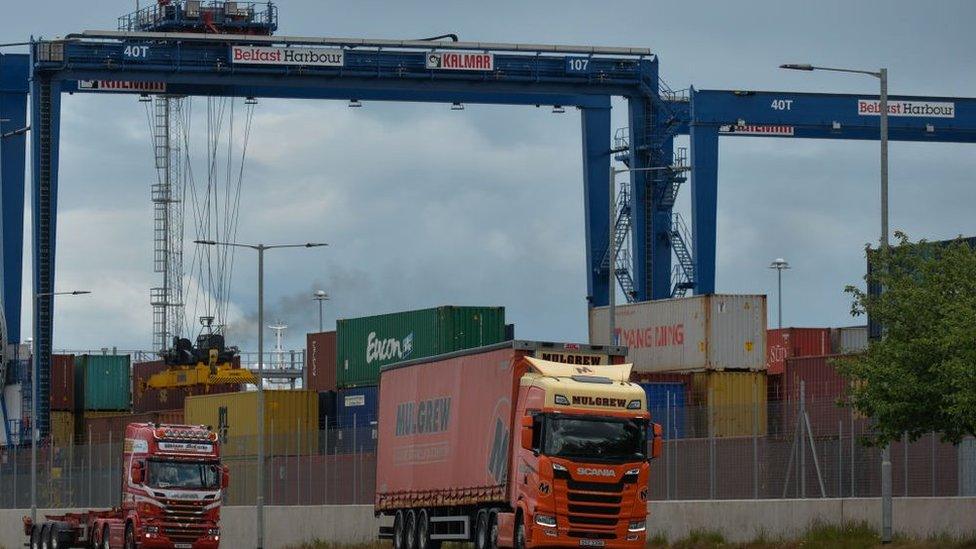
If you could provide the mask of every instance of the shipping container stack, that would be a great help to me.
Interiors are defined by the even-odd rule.
[[[443,306],[435,308],[394,313],[337,321],[337,331],[307,334],[305,387],[319,393],[320,428],[330,433],[322,443],[327,454],[368,454],[375,451],[377,430],[378,382],[380,369],[388,364],[427,357],[501,342],[514,332],[514,326],[505,324],[504,307],[476,307]]]
[[[761,295],[722,295],[716,294],[629,304],[616,307],[614,340],[629,349],[628,361],[634,363],[633,380],[644,386],[654,421],[663,425],[667,439],[764,435],[767,429],[766,410],[766,297]],[[599,307],[590,311],[590,342],[595,344],[609,343],[608,307]]]

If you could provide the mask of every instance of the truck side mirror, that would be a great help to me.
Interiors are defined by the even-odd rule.
[[[220,471],[221,475],[221,488],[226,490],[229,486],[229,481],[230,477],[229,470],[227,466],[222,466]]]
[[[523,416],[520,421],[521,429],[520,435],[521,437],[521,445],[523,449],[529,450],[533,450],[533,424],[534,418],[530,416]]]
[[[143,464],[140,462],[135,462],[132,467],[131,474],[131,479],[134,484],[143,484],[145,479]]]
[[[661,425],[656,423],[652,423],[653,432],[653,436],[651,448],[651,454],[650,459],[654,459],[661,456],[663,449],[663,430]]]

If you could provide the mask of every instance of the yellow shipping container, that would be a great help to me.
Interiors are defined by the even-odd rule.
[[[221,436],[223,456],[251,456],[257,454],[257,393],[253,391],[243,392],[191,396],[186,398],[184,406],[185,421],[189,424],[199,424],[211,426]],[[306,454],[318,447],[318,395],[315,391],[294,390],[265,390],[265,447],[267,456]]]
[[[67,411],[51,411],[50,416],[50,426],[53,445],[57,448],[63,448],[69,446],[73,443],[75,432],[75,416],[73,412]]]
[[[695,431],[704,436],[726,437],[763,435],[767,434],[767,380],[765,372],[736,371],[711,371],[692,374],[693,401],[705,404],[700,414],[696,414]]]

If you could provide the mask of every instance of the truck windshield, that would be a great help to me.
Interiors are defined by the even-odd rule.
[[[644,459],[646,450],[646,421],[641,419],[589,418],[560,417],[550,416],[546,421],[544,442],[542,453],[549,456],[607,461],[631,461]]]
[[[146,485],[157,488],[202,489],[217,489],[220,484],[220,470],[218,465],[214,463],[196,463],[176,462],[148,461],[147,468]]]

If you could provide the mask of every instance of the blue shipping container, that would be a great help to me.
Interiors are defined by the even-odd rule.
[[[365,427],[377,422],[378,406],[378,388],[374,386],[345,389],[338,392],[337,406],[338,426],[342,428]]]
[[[664,431],[664,439],[670,439],[684,438],[686,430],[686,398],[687,388],[684,383],[676,382],[657,382],[641,384],[646,393],[652,421],[661,425]]]
[[[353,453],[374,452],[376,447],[378,412],[378,388],[374,386],[345,389],[339,391],[336,405],[339,429],[336,444],[336,453]]]

